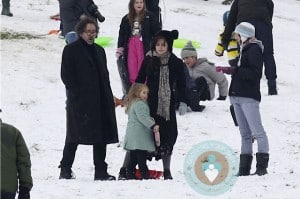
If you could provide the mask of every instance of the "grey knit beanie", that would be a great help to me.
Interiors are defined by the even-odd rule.
[[[195,48],[193,46],[191,41],[188,41],[184,47],[183,48],[181,52],[181,57],[184,58],[192,56],[197,57],[197,52]]]

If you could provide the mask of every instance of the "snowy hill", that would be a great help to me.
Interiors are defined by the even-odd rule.
[[[59,22],[50,20],[49,16],[58,13],[58,0],[29,0],[17,1],[11,1],[12,17],[1,16],[1,32],[7,31],[39,35],[37,39],[19,39],[1,40],[1,107],[3,111],[1,117],[3,121],[13,124],[21,130],[31,153],[32,171],[34,186],[31,193],[33,199],[91,198],[108,199],[120,198],[124,199],[153,198],[191,199],[202,198],[211,198],[202,196],[189,187],[183,175],[183,165],[186,153],[196,144],[206,140],[215,140],[224,142],[239,154],[240,150],[240,137],[238,129],[234,126],[229,113],[229,100],[204,102],[206,109],[201,113],[190,113],[177,117],[179,133],[171,165],[174,181],[166,181],[162,180],[97,182],[93,181],[94,169],[92,155],[92,147],[80,145],[78,149],[73,167],[77,180],[58,180],[59,172],[58,166],[61,159],[65,136],[65,90],[60,78],[60,70],[61,54],[65,43],[55,35],[46,35],[48,31],[59,27]],[[215,198],[257,198],[276,199],[289,198],[294,199],[299,198],[300,192],[300,111],[300,75],[299,59],[300,47],[298,43],[300,32],[300,1],[292,0],[274,0],[275,7],[273,21],[274,47],[277,66],[279,96],[267,96],[266,78],[261,80],[262,101],[260,106],[263,124],[269,138],[270,150],[269,174],[264,176],[239,177],[236,183],[231,190]],[[180,38],[187,38],[200,42],[199,57],[205,57],[218,64],[227,64],[226,57],[219,58],[214,55],[214,50],[217,40],[217,36],[222,26],[222,14],[231,7],[222,5],[220,0],[203,1],[199,0],[162,0],[163,29],[178,29]],[[116,96],[122,96],[121,85],[116,64],[115,53],[117,37],[121,18],[127,11],[128,0],[115,1],[103,0],[95,0],[102,14],[106,17],[106,21],[100,25],[100,35],[114,37],[114,43],[106,49],[112,89]],[[118,144],[108,146],[107,159],[109,173],[117,176],[119,170],[122,164],[125,152]],[[122,108],[116,108],[120,141],[122,141],[125,131],[127,117]],[[151,161],[148,168],[162,169],[162,162]],[[181,51],[175,48],[175,53],[179,56]]]

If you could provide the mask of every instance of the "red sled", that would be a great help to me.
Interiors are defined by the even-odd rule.
[[[215,67],[217,72],[220,72],[225,74],[232,75],[234,71],[235,67],[227,66],[217,66]]]
[[[151,170],[147,171],[149,172],[149,175],[150,179],[160,179],[163,175],[163,171]],[[137,179],[141,179],[141,174],[139,169],[137,169],[135,175]]]

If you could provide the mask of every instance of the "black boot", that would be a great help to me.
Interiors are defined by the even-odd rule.
[[[136,170],[127,170],[126,173],[127,179],[130,180],[136,180],[137,179],[135,174],[136,172]]]
[[[246,176],[250,175],[251,166],[252,162],[253,156],[249,154],[241,154],[240,157],[239,171],[238,176]]]
[[[107,173],[106,169],[101,169],[95,168],[94,180],[109,181],[117,180],[116,179],[116,177],[111,175]]]
[[[68,167],[59,165],[59,168],[61,168],[59,179],[75,179],[75,176],[71,168],[72,167]]]
[[[2,0],[2,10],[1,15],[5,15],[11,17],[14,15],[10,12],[10,0]]]
[[[126,180],[127,178],[126,171],[126,167],[121,167],[119,173],[118,180]]]
[[[192,110],[192,111],[197,112],[202,112],[205,108],[205,106],[199,104],[200,102],[200,93],[196,91],[190,91],[189,101],[189,105]]]
[[[163,174],[164,178],[164,180],[173,180],[173,178],[169,169],[165,169]]]
[[[276,83],[276,80],[268,80],[268,84],[267,82],[268,86],[268,95],[278,95]]]
[[[256,166],[256,170],[254,174],[252,175],[256,175],[260,176],[264,175],[268,173],[267,170],[269,159],[269,154],[265,153],[256,153],[256,162],[257,160]]]
[[[141,171],[141,179],[147,180],[150,179],[149,171],[147,170],[145,171]]]

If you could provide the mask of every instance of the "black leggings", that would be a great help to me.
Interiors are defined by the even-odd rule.
[[[148,168],[146,162],[147,158],[147,154],[148,154],[146,150],[131,150],[130,153],[130,161],[128,167],[128,171],[130,172],[134,172],[137,164],[139,168],[141,172],[142,173],[146,173],[148,172]]]

